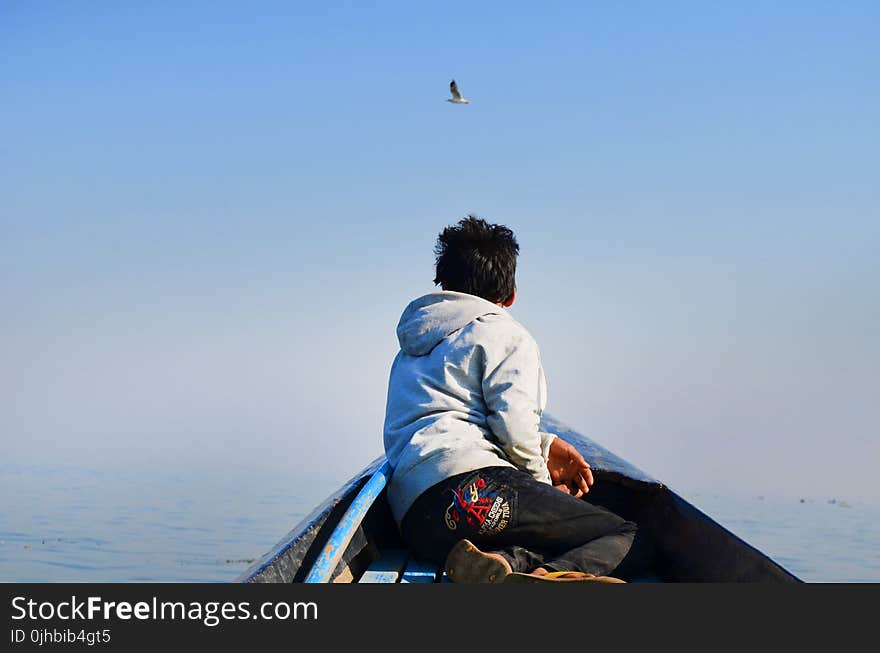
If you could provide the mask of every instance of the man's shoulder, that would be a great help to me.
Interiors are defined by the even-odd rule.
[[[482,315],[469,325],[478,340],[486,340],[496,347],[500,345],[513,346],[525,346],[537,348],[537,343],[531,334],[522,324],[506,313]]]

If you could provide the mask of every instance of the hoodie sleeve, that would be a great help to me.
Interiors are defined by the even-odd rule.
[[[537,345],[527,333],[522,333],[501,347],[486,347],[486,365],[482,388],[488,411],[488,424],[511,463],[530,474],[540,482],[551,483],[546,461],[546,456],[553,438],[540,432],[539,424],[544,402],[544,379]]]
[[[541,446],[542,456],[546,464],[549,459],[549,455],[550,447],[553,441],[557,436],[551,433],[540,431],[541,442]]]

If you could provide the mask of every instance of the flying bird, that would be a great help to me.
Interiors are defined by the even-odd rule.
[[[448,102],[460,104],[466,104],[470,103],[470,100],[463,98],[454,79],[450,84],[450,90],[453,98],[447,99]]]

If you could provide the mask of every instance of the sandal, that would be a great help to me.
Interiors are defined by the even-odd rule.
[[[520,573],[516,572],[508,575],[502,581],[506,583],[523,584],[534,584],[560,582],[587,582],[610,583],[625,583],[626,581],[618,578],[607,576],[598,576],[584,572],[568,571],[555,571],[542,575],[538,575],[527,573]]]

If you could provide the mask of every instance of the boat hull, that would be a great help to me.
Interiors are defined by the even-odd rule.
[[[631,551],[614,574],[632,582],[800,582],[798,578],[760,551],[723,527],[663,484],[583,435],[545,415],[542,428],[568,441],[590,462],[596,482],[585,500],[604,506],[640,526]],[[297,525],[274,547],[235,580],[246,583],[303,582],[328,542],[335,527],[360,490],[384,462],[384,456],[377,459],[344,484]],[[355,582],[381,551],[403,546],[383,493],[367,511],[331,576],[332,582]]]

